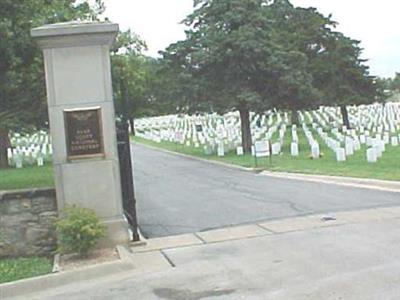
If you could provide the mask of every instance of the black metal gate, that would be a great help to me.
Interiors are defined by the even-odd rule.
[[[133,233],[133,240],[137,241],[139,238],[137,222],[136,209],[136,202],[134,194],[133,174],[131,156],[128,125],[126,122],[122,124],[117,124],[117,132],[118,152],[120,169],[120,173],[123,205],[124,213],[128,221],[130,226]]]

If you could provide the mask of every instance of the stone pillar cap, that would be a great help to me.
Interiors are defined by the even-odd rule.
[[[31,36],[38,40],[39,45],[43,48],[54,48],[72,46],[79,46],[105,44],[111,46],[112,43],[119,30],[118,24],[109,22],[78,21],[77,21],[50,24],[31,29]]]

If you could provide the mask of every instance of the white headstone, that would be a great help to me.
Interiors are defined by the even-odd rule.
[[[383,137],[383,142],[386,144],[388,144],[390,140],[389,138],[389,134],[387,133],[385,133]]]
[[[22,160],[22,156],[17,156],[15,159],[16,168],[22,168],[23,166]]]
[[[345,149],[345,151],[347,156],[355,154],[354,153],[354,145],[352,140],[346,138]]]
[[[291,145],[291,156],[297,156],[299,155],[299,151],[298,144],[294,142],[292,142]]]
[[[311,146],[311,155],[313,159],[318,159],[320,157],[320,153],[319,144],[316,142],[314,142]]]
[[[220,157],[223,157],[225,155],[224,150],[224,144],[225,143],[222,142],[218,143],[217,151],[217,155]]]
[[[281,144],[278,142],[274,143],[273,143],[271,148],[273,156],[274,155],[278,155],[280,153],[281,149]]]
[[[377,161],[377,156],[375,148],[368,148],[367,151],[367,161],[371,163],[373,163]]]
[[[336,159],[338,162],[345,161],[346,161],[346,157],[345,150],[344,148],[337,148],[336,151]]]
[[[37,157],[37,165],[39,166],[43,166],[44,164],[43,158],[44,157],[41,156]]]
[[[244,154],[243,147],[242,146],[238,146],[236,149],[236,154],[240,156]]]

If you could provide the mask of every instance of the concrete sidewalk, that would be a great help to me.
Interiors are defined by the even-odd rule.
[[[134,260],[142,255],[142,265],[150,264],[154,268],[140,272],[130,270],[95,279],[75,282],[33,294],[26,294],[17,299],[171,299],[176,300],[219,299],[387,299],[399,299],[400,292],[400,207],[393,207],[338,213],[323,220],[320,215],[275,221],[214,230],[185,235],[148,240],[147,245],[132,247],[132,253],[127,253]],[[155,255],[165,257],[159,263],[163,267],[156,269],[151,258]]]

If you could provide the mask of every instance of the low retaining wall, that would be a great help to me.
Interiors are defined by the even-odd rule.
[[[56,236],[54,224],[57,214],[56,194],[54,189],[33,189],[31,190],[9,191],[0,191],[0,257],[8,257],[42,255],[50,255],[56,248]]]

